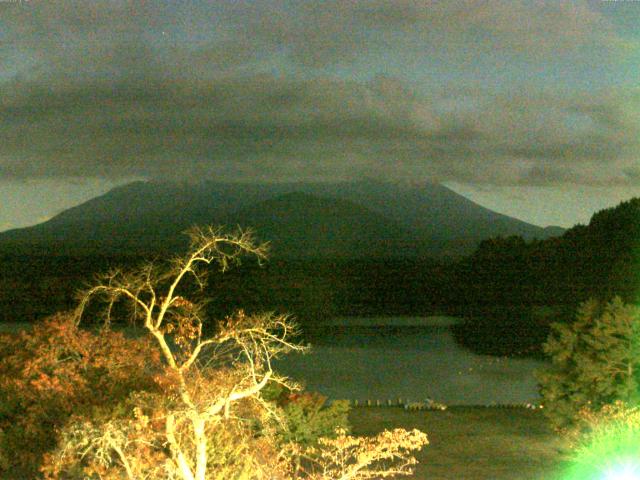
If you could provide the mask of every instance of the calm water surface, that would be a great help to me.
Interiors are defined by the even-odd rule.
[[[396,318],[357,318],[337,319],[332,322],[331,336],[318,341],[307,354],[292,354],[276,363],[280,372],[304,383],[308,390],[317,391],[333,399],[406,399],[417,401],[429,398],[448,404],[537,403],[539,399],[533,371],[544,364],[540,360],[514,359],[477,355],[459,346],[455,341],[448,326],[457,320],[449,317],[400,317]]]

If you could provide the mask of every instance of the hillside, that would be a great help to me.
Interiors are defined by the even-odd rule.
[[[321,197],[299,192],[293,192],[254,204],[229,214],[222,223],[233,225],[234,221],[241,225],[251,225],[261,240],[269,240],[273,246],[272,254],[278,257],[285,256],[295,258],[314,257],[327,258],[352,258],[365,257],[414,256],[426,251],[412,231],[378,213],[346,200]]]
[[[639,302],[640,295],[640,198],[635,198],[618,205],[595,213],[587,225],[578,225],[565,232],[562,236],[541,241],[526,242],[520,237],[498,238],[483,241],[472,255],[458,263],[451,278],[452,287],[447,293],[452,296],[445,303],[452,304],[459,301],[461,308],[475,309],[474,315],[466,315],[471,320],[457,331],[458,339],[470,347],[484,353],[506,354],[516,351],[539,351],[540,345],[546,338],[551,321],[572,321],[577,304],[590,298],[606,301],[617,295],[627,302]],[[509,342],[520,346],[511,348]]]

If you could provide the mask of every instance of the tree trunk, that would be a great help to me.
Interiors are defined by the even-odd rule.
[[[205,480],[205,478],[207,467],[207,438],[205,434],[205,420],[198,417],[195,412],[192,421],[194,431],[194,435],[196,443],[196,465],[195,480]]]
[[[166,436],[169,444],[173,459],[176,463],[181,474],[184,480],[196,480],[187,461],[179,445],[175,436],[175,422],[173,414],[169,414],[166,418]]]

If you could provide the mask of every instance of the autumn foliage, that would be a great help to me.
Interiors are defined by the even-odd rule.
[[[70,314],[58,314],[37,325],[30,331],[24,331],[17,335],[4,334],[0,339],[0,430],[3,434],[0,438],[0,458],[6,458],[3,467],[17,477],[33,478],[42,462],[43,454],[57,445],[56,432],[74,416],[91,416],[94,412],[107,408],[127,398],[131,391],[159,391],[152,377],[163,370],[159,354],[148,339],[131,340],[112,330],[102,330],[98,335],[79,328]]]
[[[363,480],[392,478],[402,475],[410,475],[414,472],[412,468],[417,462],[411,452],[428,444],[427,435],[416,429],[409,431],[402,429],[396,429],[382,432],[376,436],[368,438],[350,436],[342,429],[337,429],[335,438],[324,438],[320,439],[318,448],[310,451],[316,455],[312,457],[314,464],[310,470],[309,480],[358,479]]]
[[[190,252],[161,266],[148,264],[130,272],[111,271],[82,293],[78,309],[72,314],[57,315],[28,332],[0,339],[0,387],[3,401],[0,412],[0,467],[13,478],[43,476],[49,479],[175,479],[186,480],[269,479],[374,479],[410,474],[415,461],[411,453],[427,444],[426,434],[396,430],[366,439],[348,436],[343,428],[348,410],[345,404],[325,405],[324,397],[297,392],[301,387],[272,369],[272,359],[303,348],[295,342],[296,327],[289,316],[272,314],[248,315],[242,311],[212,324],[211,335],[205,335],[203,300],[195,301],[184,286],[188,278],[197,287],[205,286],[207,266],[216,264],[224,271],[246,254],[265,258],[265,246],[256,245],[248,232],[228,235],[214,229],[193,229]],[[141,328],[139,338],[129,339],[111,329],[113,315],[128,311],[128,320]],[[92,332],[81,328],[91,304],[97,302],[105,307],[102,328]],[[267,395],[274,386],[288,393],[284,403]]]

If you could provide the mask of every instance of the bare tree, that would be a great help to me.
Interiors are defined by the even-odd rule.
[[[207,267],[216,263],[223,271],[247,253],[263,260],[266,255],[266,245],[257,245],[249,231],[228,235],[219,230],[194,228],[190,231],[191,247],[186,255],[173,259],[164,269],[151,263],[131,272],[112,271],[82,293],[75,315],[76,325],[80,323],[92,299],[101,299],[105,305],[105,328],[109,328],[114,306],[124,303],[130,306],[131,320],[141,325],[157,346],[156,354],[162,358],[163,371],[158,371],[158,361],[139,366],[148,369],[158,389],[132,392],[123,406],[131,412],[123,417],[120,406],[112,412],[72,419],[60,432],[57,450],[47,457],[42,470],[47,478],[74,478],[80,471],[83,478],[128,479],[224,480],[228,478],[284,480],[296,477],[323,480],[335,479],[348,480],[383,478],[411,474],[415,460],[411,453],[428,443],[425,433],[398,429],[369,439],[347,436],[344,431],[336,431],[336,438],[321,439],[316,447],[307,449],[292,442],[283,445],[272,432],[284,426],[277,407],[261,395],[270,382],[277,382],[290,389],[298,388],[290,380],[274,373],[272,360],[285,353],[305,349],[293,341],[297,329],[289,316],[272,314],[248,315],[241,311],[223,320],[209,338],[203,335],[204,303],[188,300],[182,290],[189,278],[202,290],[206,281]],[[311,460],[309,471],[296,470],[295,465],[301,455]]]
[[[261,399],[260,392],[269,382],[278,382],[294,388],[286,378],[276,375],[272,367],[272,359],[286,352],[301,351],[302,347],[291,340],[296,328],[288,316],[268,314],[248,316],[241,312],[224,320],[211,338],[203,338],[203,304],[191,302],[179,294],[181,284],[189,277],[201,288],[205,286],[208,265],[217,264],[224,272],[232,263],[237,263],[242,255],[249,254],[263,260],[266,254],[266,244],[256,244],[250,232],[242,231],[235,235],[224,234],[221,230],[195,228],[190,230],[191,248],[185,256],[175,258],[164,271],[151,263],[133,272],[113,271],[101,278],[98,284],[82,293],[76,316],[79,323],[89,301],[100,296],[107,306],[106,322],[110,322],[112,309],[116,302],[125,301],[132,307],[132,321],[141,322],[146,332],[155,339],[167,367],[166,376],[176,396],[175,406],[165,414],[163,434],[169,451],[167,460],[178,478],[186,480],[204,480],[207,474],[208,456],[207,428],[232,415],[233,404],[250,397],[269,412],[270,406]],[[129,477],[133,478],[135,459],[127,459],[125,449],[114,441],[114,434],[109,434],[108,441],[97,444],[106,445],[117,454]],[[209,382],[203,371],[213,367],[227,369],[226,382]],[[188,424],[189,439],[184,436],[184,423]]]

